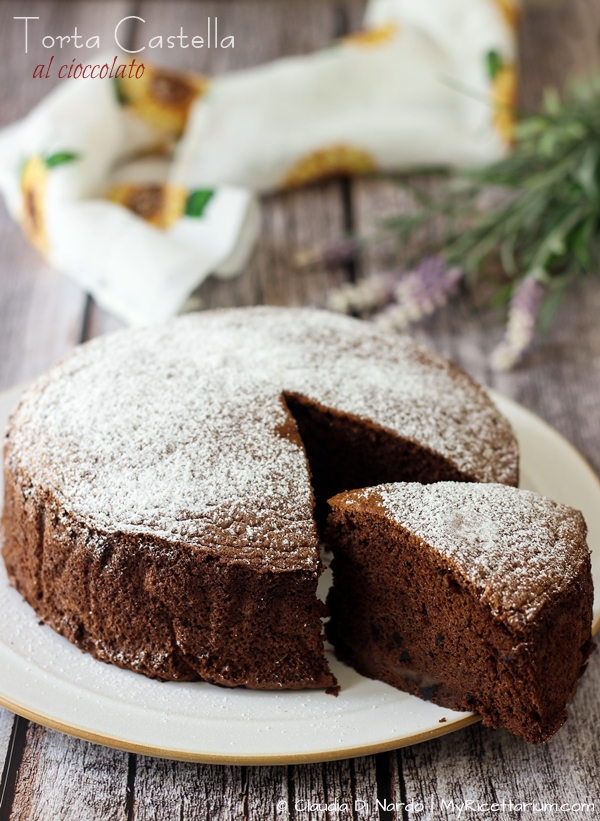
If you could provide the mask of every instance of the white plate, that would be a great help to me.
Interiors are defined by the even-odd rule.
[[[152,755],[214,763],[277,764],[347,758],[412,744],[459,729],[479,719],[477,715],[453,712],[358,675],[329,654],[331,666],[342,687],[337,699],[320,691],[289,691],[279,693],[220,688],[203,682],[183,683],[153,681],[137,674],[92,659],[46,626],[40,626],[33,611],[7,582],[4,566],[0,561],[0,703],[25,717],[70,734],[118,748]],[[566,440],[532,413],[504,397],[494,395],[495,401],[514,426],[521,448],[522,486],[583,510],[588,524],[596,590],[600,590],[600,483],[585,461]],[[23,386],[0,394],[0,430],[17,401]],[[595,596],[594,629],[600,622],[600,600]]]

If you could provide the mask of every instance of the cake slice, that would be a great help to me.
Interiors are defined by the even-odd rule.
[[[339,658],[361,673],[451,709],[480,712],[486,725],[506,728],[530,742],[544,742],[567,720],[566,706],[573,696],[592,647],[591,632],[593,590],[585,521],[579,512],[528,491],[504,485],[446,482],[429,485],[403,482],[343,493],[333,497],[325,540],[333,551],[334,584],[327,602],[332,616],[326,630]]]

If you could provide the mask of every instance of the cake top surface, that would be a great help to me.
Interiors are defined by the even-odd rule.
[[[424,446],[450,460],[461,471],[479,481],[515,482],[518,449],[511,430],[482,389],[452,364],[405,338],[384,332],[364,322],[326,312],[303,309],[250,308],[187,315],[160,326],[124,331],[82,345],[32,386],[21,401],[7,433],[7,460],[15,470],[23,469],[36,485],[49,491],[71,512],[97,531],[148,534],[168,541],[192,543],[239,561],[289,569],[317,566],[316,531],[312,514],[313,497],[305,455],[298,440],[281,432],[291,420],[283,399],[286,392],[302,395],[327,408],[362,418]]]
[[[441,482],[436,484],[394,483],[338,495],[333,501],[334,507],[360,511],[383,512],[389,519],[432,547],[475,587],[482,600],[489,605],[494,615],[514,624],[522,624],[531,621],[547,601],[571,582],[590,553],[586,543],[586,524],[580,512],[532,492],[499,484],[477,484],[453,482]]]

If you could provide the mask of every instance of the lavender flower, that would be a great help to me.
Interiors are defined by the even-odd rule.
[[[355,284],[347,283],[339,288],[329,292],[327,306],[331,310],[343,313],[367,314],[384,306],[393,299],[393,295],[399,279],[405,272],[397,271],[371,275]]]
[[[394,294],[394,302],[374,317],[377,323],[389,328],[400,330],[432,313],[447,302],[449,298],[455,294],[458,284],[464,275],[464,270],[457,266],[448,269],[442,256],[437,255],[424,258],[415,269],[405,274],[396,287]]]
[[[534,339],[537,317],[547,291],[546,287],[530,276],[520,283],[514,292],[511,300],[507,324],[504,338],[491,354],[491,366],[496,370],[501,371],[509,370],[519,361]]]

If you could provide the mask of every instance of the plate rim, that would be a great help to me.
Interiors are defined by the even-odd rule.
[[[451,722],[440,723],[440,728],[426,730],[396,739],[365,745],[349,747],[342,750],[338,748],[310,753],[267,755],[206,754],[174,750],[169,748],[155,747],[128,741],[114,736],[107,736],[84,729],[74,724],[68,724],[54,719],[36,711],[25,708],[0,694],[0,705],[20,716],[52,729],[77,738],[127,752],[174,760],[207,764],[251,766],[279,766],[340,760],[365,756],[413,745],[454,732],[482,720],[478,713],[466,713],[464,717]]]
[[[49,728],[80,739],[127,752],[174,760],[221,765],[266,766],[324,762],[365,756],[410,746],[449,734],[481,721],[481,716],[476,713],[465,713],[463,717],[446,722],[440,722],[439,726],[384,741],[341,748],[332,748],[311,752],[248,755],[228,753],[219,754],[180,750],[167,747],[144,744],[128,740],[115,734],[107,735],[93,731],[73,722],[66,722],[29,707],[0,693],[0,705],[18,715]],[[496,405],[507,405],[558,441],[583,468],[596,487],[600,499],[600,479],[586,459],[569,440],[539,416],[514,400],[490,388],[485,388]],[[0,401],[10,396],[17,400],[19,396],[32,382],[25,382],[0,392]],[[600,611],[592,623],[592,636],[600,629]]]

